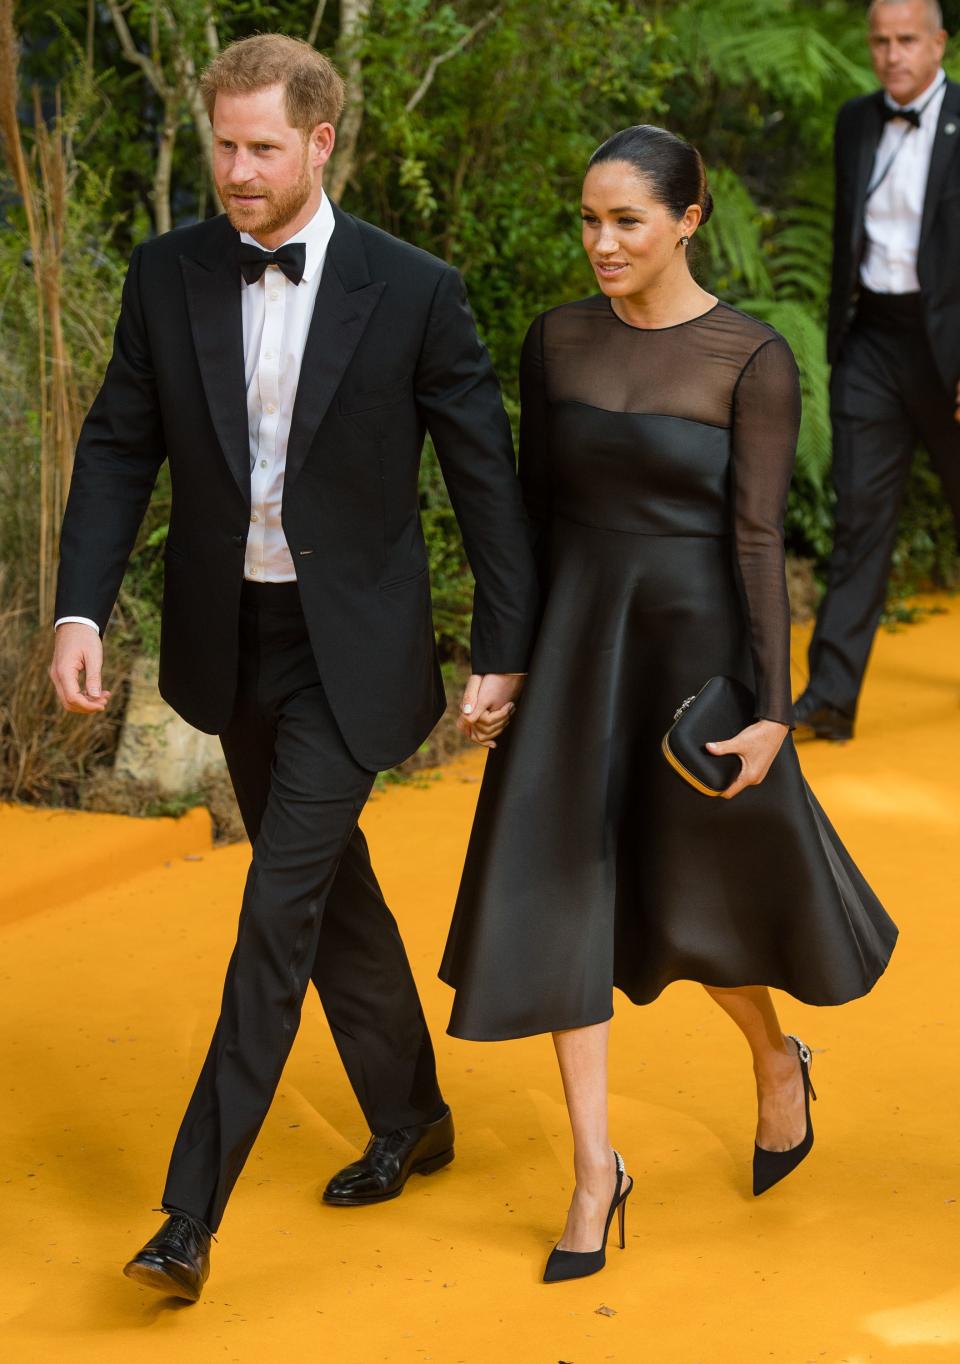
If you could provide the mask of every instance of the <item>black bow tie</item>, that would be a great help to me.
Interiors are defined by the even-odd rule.
[[[299,284],[304,275],[306,256],[306,245],[302,242],[288,243],[274,252],[266,251],[252,244],[241,242],[239,248],[239,259],[242,276],[248,285],[254,283],[262,277],[268,265],[276,265],[292,283]]]
[[[893,108],[885,104],[883,110],[884,124],[892,120],[901,119],[915,128],[919,128],[921,123],[920,111],[914,108]]]

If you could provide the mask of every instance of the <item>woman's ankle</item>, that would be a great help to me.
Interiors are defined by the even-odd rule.
[[[574,1171],[577,1187],[588,1192],[605,1187],[613,1176],[615,1169],[615,1162],[612,1148],[608,1144],[587,1152],[578,1152],[574,1161]]]
[[[766,1087],[782,1084],[793,1078],[796,1072],[798,1052],[794,1043],[784,1035],[782,1048],[772,1048],[761,1058],[754,1058],[754,1074],[759,1085]]]

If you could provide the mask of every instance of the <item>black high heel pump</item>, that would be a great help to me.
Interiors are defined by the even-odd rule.
[[[543,1282],[547,1283],[564,1281],[588,1276],[598,1272],[605,1266],[605,1251],[608,1233],[614,1214],[618,1213],[620,1249],[625,1249],[625,1209],[626,1201],[633,1187],[633,1180],[631,1176],[625,1190],[623,1184],[625,1171],[622,1158],[618,1152],[614,1151],[616,1166],[616,1178],[613,1196],[607,1216],[601,1246],[598,1250],[587,1252],[571,1252],[555,1247],[548,1258],[544,1271]]]
[[[806,1157],[812,1148],[814,1137],[810,1113],[810,1099],[817,1097],[810,1078],[812,1056],[808,1047],[796,1035],[786,1035],[796,1043],[803,1081],[806,1118],[806,1132],[800,1143],[794,1147],[783,1151],[770,1151],[755,1144],[753,1164],[753,1196],[759,1196],[790,1174]]]

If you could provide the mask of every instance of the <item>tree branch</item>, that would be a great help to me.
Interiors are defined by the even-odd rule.
[[[155,224],[157,235],[161,235],[169,231],[172,226],[171,205],[170,201],[174,152],[178,127],[178,121],[173,102],[169,102],[165,108],[163,122],[154,173],[152,194]]]
[[[341,0],[340,13],[340,38],[338,50],[346,79],[347,97],[339,129],[337,147],[325,184],[333,200],[339,200],[353,172],[357,144],[364,113],[363,69],[359,51],[365,25],[371,11],[373,0]]]
[[[446,51],[434,57],[429,64],[419,85],[405,105],[406,112],[411,113],[424,98],[434,81],[438,69],[443,64],[464,50],[482,30],[494,22],[500,16],[501,10],[498,5],[475,24],[454,44]]]
[[[322,23],[327,2],[327,0],[317,0],[317,3],[314,15],[306,41],[312,46],[314,46]]]
[[[182,93],[190,110],[196,134],[202,150],[211,185],[215,188],[213,165],[213,139],[211,123],[201,91],[195,64],[192,57],[180,40],[180,34],[175,34],[174,63]]]
[[[133,64],[140,68],[156,93],[164,100],[169,99],[174,93],[158,65],[139,50],[134,42],[125,18],[117,0],[107,0],[107,5],[125,57]]]
[[[205,36],[210,52],[211,57],[216,57],[220,51],[220,43],[218,30],[212,9],[207,12],[205,23]]]
[[[202,151],[211,188],[216,190],[213,164],[213,139],[210,121],[201,92],[195,61],[187,46],[174,14],[168,5],[163,4],[162,12],[172,45],[172,59],[177,78],[178,93],[188,107]],[[218,44],[219,40],[212,16],[212,11],[208,11],[205,33],[208,44]],[[211,56],[216,55],[216,51],[211,47]]]

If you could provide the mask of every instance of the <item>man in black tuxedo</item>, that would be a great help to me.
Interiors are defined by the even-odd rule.
[[[926,445],[958,527],[960,523],[960,85],[947,80],[940,64],[947,37],[936,0],[876,0],[869,11],[869,38],[874,68],[884,89],[848,102],[839,111],[835,136],[836,189],[833,267],[828,330],[833,434],[833,481],[836,493],[835,530],[827,587],[809,649],[809,685],[796,704],[797,738],[851,739],[862,681],[884,601],[903,490],[917,443]]]
[[[192,725],[220,736],[253,853],[216,1030],[174,1147],[162,1204],[169,1218],[124,1271],[138,1281],[195,1301],[208,1274],[210,1240],[275,1092],[312,978],[372,1135],[364,1156],[329,1181],[324,1201],[357,1206],[398,1196],[411,1172],[430,1173],[453,1159],[454,1125],[437,1083],[432,1046],[402,941],[381,895],[357,821],[378,770],[400,763],[421,745],[444,709],[418,500],[418,467],[426,428],[432,435],[477,581],[472,635],[473,667],[461,717],[481,743],[509,711],[521,687],[536,624],[535,572],[500,391],[456,270],[335,208],[321,189],[344,94],[332,64],[305,43],[273,34],[234,44],[213,62],[202,83],[213,127],[217,181],[226,215],[139,245],[131,258],[110,366],[80,437],[62,537],[53,679],[65,706],[84,713],[103,709],[100,642],[162,460],[170,459],[173,498],[166,552],[160,687],[165,698]]]

